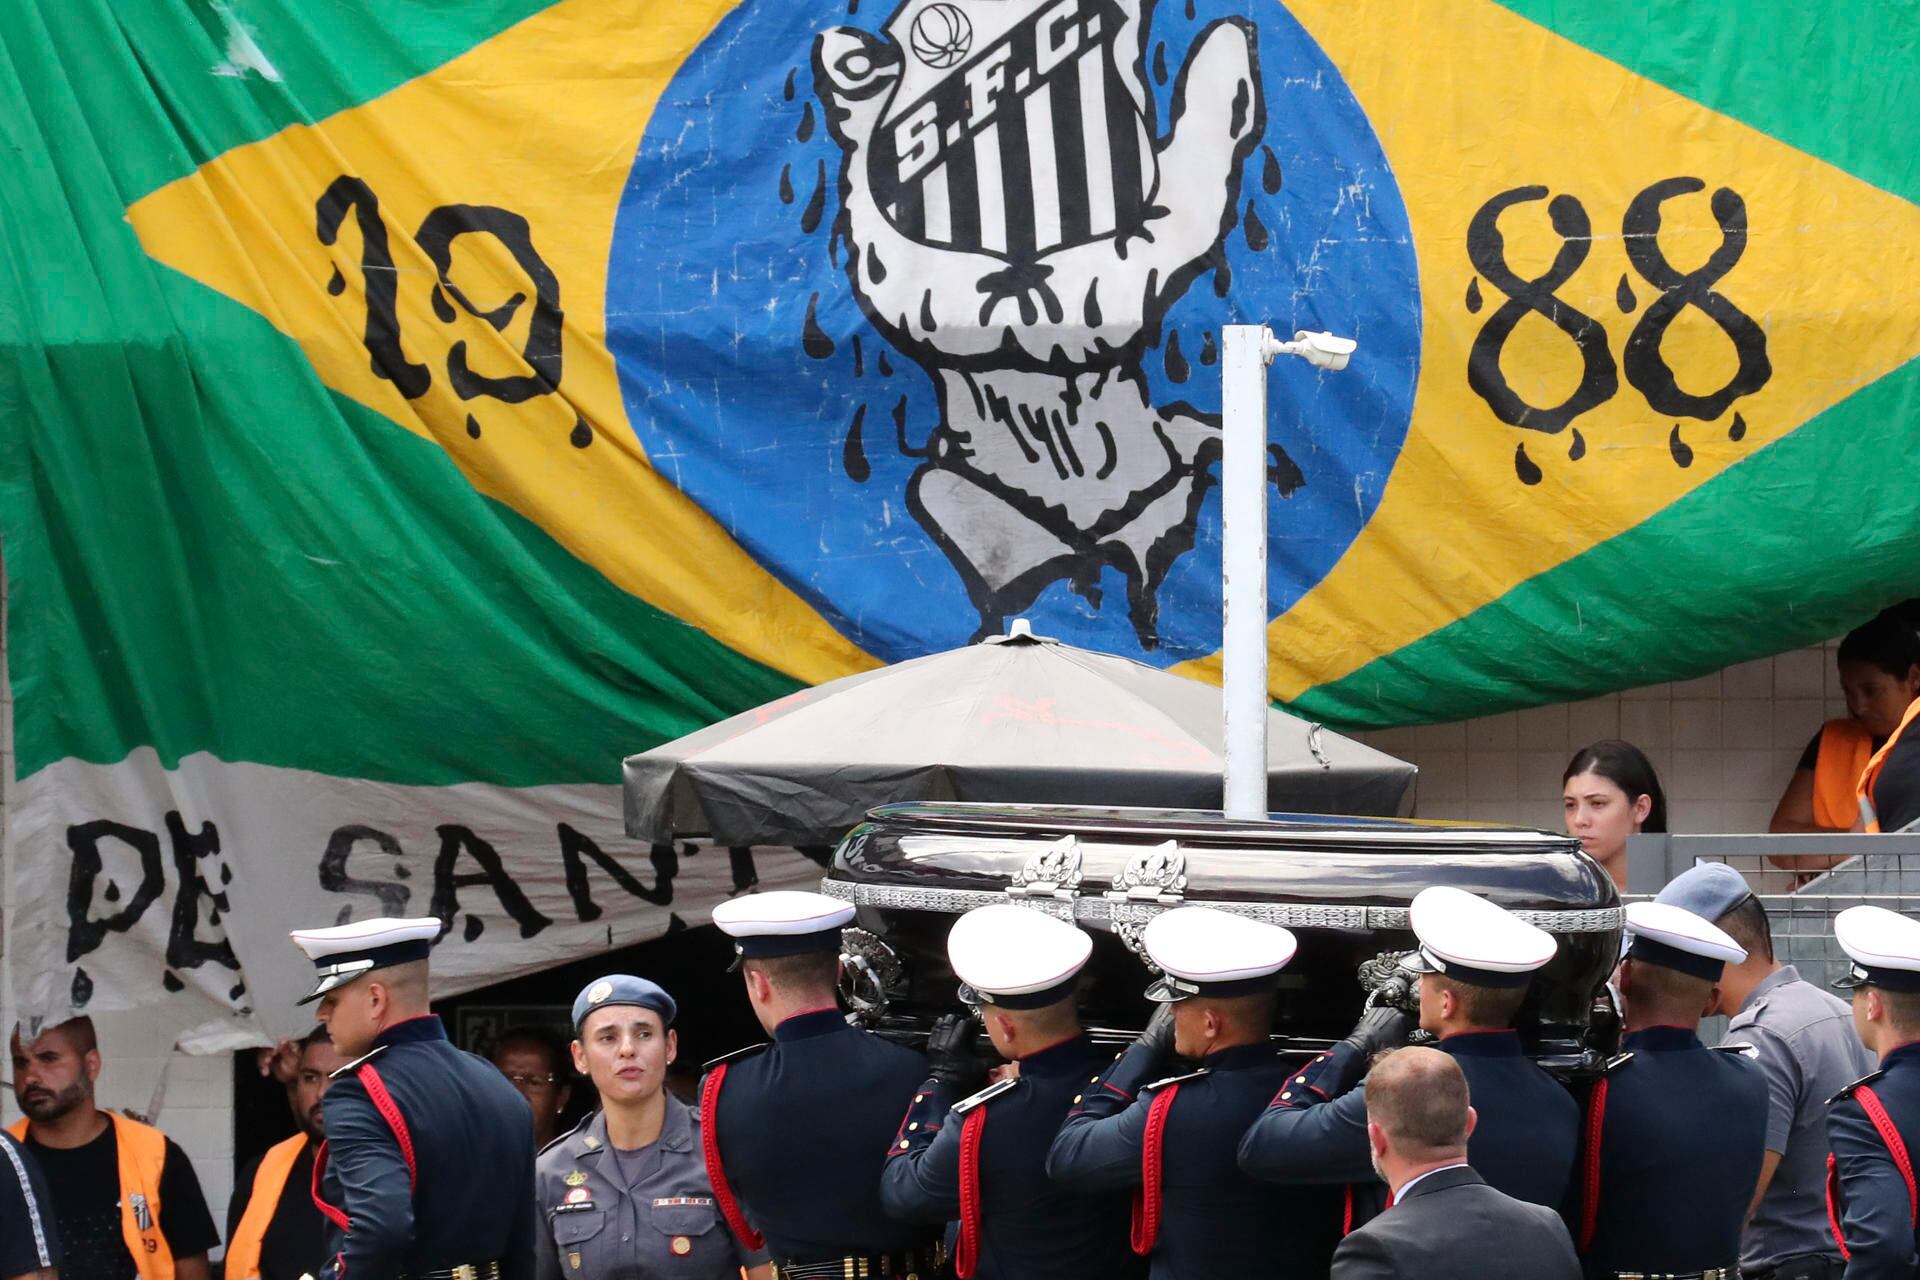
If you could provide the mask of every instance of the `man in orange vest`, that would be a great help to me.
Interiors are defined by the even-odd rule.
[[[101,1060],[91,1019],[80,1017],[48,1029],[26,1044],[16,1028],[11,1043],[15,1100],[26,1118],[10,1128],[37,1160],[45,1180],[64,1254],[60,1272],[67,1280],[209,1280],[208,1252],[219,1240],[192,1165],[183,1151],[156,1128],[98,1108],[94,1096]]]
[[[325,1136],[322,1103],[332,1073],[346,1062],[333,1047],[325,1027],[317,1027],[302,1040],[294,1078],[288,1086],[288,1097],[299,1132],[274,1146],[242,1173],[235,1186],[228,1214],[228,1245],[224,1266],[225,1280],[292,1280],[318,1273],[327,1260],[327,1223],[312,1200],[312,1172],[315,1152]]]

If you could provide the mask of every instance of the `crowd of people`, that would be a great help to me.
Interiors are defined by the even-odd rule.
[[[1842,912],[1835,931],[1853,962],[1851,1007],[1776,959],[1766,908],[1735,870],[1697,866],[1627,913],[1628,945],[1612,988],[1624,1025],[1623,1051],[1597,1076],[1568,1085],[1527,1057],[1513,1023],[1554,938],[1495,905],[1453,888],[1416,896],[1400,990],[1372,989],[1353,1033],[1308,1064],[1284,1058],[1271,1043],[1277,985],[1299,942],[1285,929],[1196,906],[1163,911],[1143,932],[1159,1010],[1135,1044],[1111,1058],[1082,1029],[1073,993],[1092,943],[1076,925],[1019,906],[984,906],[957,918],[948,951],[976,1013],[941,1020],[923,1052],[856,1029],[837,1007],[839,932],[853,909],[819,894],[756,893],[721,904],[714,922],[734,940],[747,999],[771,1042],[709,1065],[693,1093],[677,1060],[675,999],[643,976],[611,974],[579,992],[568,1038],[530,1026],[497,1037],[490,1065],[452,1048],[427,1003],[426,953],[439,921],[373,921],[295,935],[317,965],[320,1026],[272,1056],[298,1130],[242,1171],[226,1215],[225,1248],[188,1157],[157,1129],[94,1103],[102,1056],[85,1017],[12,1041],[14,1095],[25,1117],[0,1144],[0,1280],[62,1272],[76,1280],[309,1280],[645,1280],[650,1277],[872,1277],[1558,1276],[1786,1280],[1920,1275],[1920,1198],[1906,1142],[1920,1139],[1920,924],[1873,906]],[[1775,831],[1897,830],[1920,816],[1920,640],[1904,607],[1849,633],[1837,653],[1849,714],[1816,733],[1778,804]],[[1632,743],[1605,740],[1576,752],[1563,775],[1567,830],[1624,889],[1629,838],[1667,828],[1666,800],[1652,764]],[[1700,1020],[1730,1017],[1723,1053],[1701,1045]],[[588,1085],[596,1104],[570,1129],[561,1120]],[[1831,861],[1797,854],[1786,865],[1809,878]]]
[[[1166,909],[1143,930],[1155,1015],[1117,1056],[1100,1050],[1081,1023],[1076,996],[1093,941],[1079,926],[1021,905],[983,905],[956,918],[947,952],[971,1012],[940,1018],[922,1052],[855,1027],[837,1005],[841,934],[853,907],[813,892],[747,894],[715,909],[715,923],[734,940],[745,996],[771,1041],[708,1065],[692,1100],[669,1088],[679,1007],[657,982],[609,974],[578,993],[566,1053],[600,1103],[582,1123],[535,1146],[537,1118],[559,1115],[571,1085],[539,1033],[501,1036],[492,1063],[455,1049],[427,1005],[427,946],[438,921],[373,921],[296,935],[317,963],[320,1027],[288,1050],[295,1133],[242,1176],[227,1217],[225,1274],[233,1280],[642,1280],[649,1277],[1302,1277],[1695,1277],[1706,1280],[1920,1275],[1909,1140],[1920,1141],[1920,923],[1871,905],[1841,913],[1835,932],[1851,960],[1851,1007],[1775,960],[1766,907],[1736,871],[1716,863],[1692,868],[1625,914],[1628,941],[1612,987],[1625,1035],[1602,1071],[1567,1083],[1527,1056],[1514,1021],[1557,940],[1517,915],[1459,888],[1428,887],[1408,909],[1417,948],[1369,986],[1353,1032],[1307,1063],[1287,1057],[1272,1041],[1278,987],[1302,943],[1285,928],[1199,905]],[[84,1017],[12,1042],[15,1095],[26,1117],[0,1144],[0,1277],[168,1280],[209,1276],[216,1231],[188,1159],[161,1132],[94,1104],[101,1054]],[[1726,1042],[1709,1051],[1697,1026],[1714,1013],[1732,1016]]]

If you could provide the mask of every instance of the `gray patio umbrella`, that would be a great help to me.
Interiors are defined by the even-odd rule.
[[[698,834],[726,845],[831,845],[876,805],[911,800],[949,800],[1208,809],[1221,807],[1223,735],[1220,689],[1135,662],[1035,637],[1017,620],[1012,634],[829,682],[759,707],[624,760],[625,827],[630,836],[657,844]],[[1269,806],[1276,811],[1387,816],[1411,811],[1415,767],[1280,711],[1269,717]]]

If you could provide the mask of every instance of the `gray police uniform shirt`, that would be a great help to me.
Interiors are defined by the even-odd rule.
[[[538,1234],[535,1252],[535,1280],[723,1280],[738,1280],[739,1268],[766,1262],[766,1253],[747,1251],[729,1229],[714,1198],[702,1155],[698,1113],[669,1093],[660,1138],[640,1151],[615,1153],[610,1145],[604,1112],[597,1112],[540,1152],[535,1169]]]
[[[1849,1005],[1800,977],[1794,967],[1786,964],[1759,984],[1731,1020],[1723,1043],[1751,1043],[1767,1082],[1769,1099],[1766,1150],[1782,1153],[1781,1163],[1742,1237],[1741,1268],[1750,1274],[1796,1255],[1819,1254],[1838,1256],[1827,1215],[1825,1189],[1828,1148],[1825,1127],[1828,1098],[1872,1070],[1875,1063],[1855,1032]]]

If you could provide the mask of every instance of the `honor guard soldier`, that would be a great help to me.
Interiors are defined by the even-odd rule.
[[[1150,1259],[1153,1280],[1205,1280],[1257,1274],[1287,1280],[1326,1277],[1337,1238],[1337,1192],[1279,1188],[1245,1175],[1235,1160],[1239,1140],[1290,1072],[1269,1039],[1279,971],[1294,955],[1296,940],[1287,930],[1208,907],[1178,907],[1154,916],[1143,932],[1144,950],[1164,975],[1146,994],[1162,1006],[1138,1041],[1090,1081],[1053,1143],[1046,1170],[1057,1182],[1087,1189],[1135,1189],[1131,1245]],[[1169,1076],[1175,1054],[1199,1062],[1198,1070]]]
[[[1762,1168],[1768,1111],[1766,1079],[1746,1046],[1721,1046],[1726,1052],[1709,1051],[1696,1036],[1699,1019],[1716,1004],[1724,965],[1744,961],[1745,951],[1722,930],[1694,913],[1670,904],[1647,902],[1625,908],[1631,943],[1618,979],[1626,1007],[1622,1052],[1594,1084],[1587,1104],[1580,1181],[1571,1223],[1587,1277],[1662,1276],[1736,1280],[1742,1227]]]
[[[1075,1280],[1092,1275],[1117,1280],[1145,1273],[1127,1245],[1128,1200],[1122,1192],[1091,1192],[1051,1182],[1044,1167],[1053,1137],[1090,1075],[1106,1059],[1083,1031],[1075,1005],[1075,983],[1091,952],[1092,940],[1083,930],[1031,908],[1001,903],[962,914],[950,930],[947,952],[967,1003],[977,1003],[993,1048],[1017,1066],[1017,1073],[957,1102],[960,1084],[974,1075],[968,1041],[937,1028],[930,1050],[932,1076],[922,1084],[901,1126],[883,1174],[882,1199],[889,1212],[907,1221],[958,1224],[952,1251],[960,1280]],[[949,1026],[972,1026],[955,1017]]]
[[[1508,1196],[1559,1209],[1569,1185],[1579,1138],[1580,1107],[1564,1086],[1527,1057],[1513,1024],[1534,975],[1558,951],[1554,937],[1493,903],[1455,887],[1432,887],[1415,896],[1408,917],[1420,948],[1401,961],[1404,969],[1419,976],[1419,1026],[1437,1037],[1437,1048],[1455,1058],[1468,1083],[1478,1119],[1470,1139],[1469,1160],[1487,1183]],[[1372,1004],[1353,1035],[1288,1080],[1240,1144],[1240,1166],[1255,1176],[1292,1184],[1342,1182],[1368,1189],[1361,1201],[1380,1203],[1368,1138],[1364,1075],[1374,1052],[1404,1042],[1413,1020],[1397,1010],[1384,1009],[1370,996]],[[1350,1228],[1367,1214],[1341,1215]]]
[[[1840,913],[1833,924],[1837,940],[1852,962],[1849,974],[1834,985],[1851,989],[1854,1022],[1866,1047],[1879,1058],[1880,1069],[1851,1085],[1831,1102],[1827,1124],[1832,1156],[1827,1202],[1840,1249],[1845,1258],[1844,1280],[1883,1280],[1920,1275],[1920,1196],[1916,1195],[1914,1152],[1920,1144],[1920,922],[1878,906],[1855,906]]]
[[[880,1175],[897,1127],[927,1069],[923,1055],[850,1026],[836,1004],[841,929],[852,920],[853,907],[816,892],[779,891],[742,896],[715,907],[713,922],[733,938],[749,1002],[773,1041],[709,1063],[700,1089],[703,1146],[711,1186],[729,1224],[749,1249],[767,1248],[783,1279],[925,1277],[937,1269],[941,1251],[932,1233],[888,1217],[880,1202]]]
[[[1746,961],[1728,965],[1722,977],[1717,1012],[1730,1015],[1725,1040],[1751,1044],[1768,1085],[1769,1105],[1765,1161],[1743,1237],[1740,1265],[1742,1280],[1823,1280],[1841,1275],[1844,1263],[1833,1237],[1826,1202],[1829,1103],[1836,1094],[1872,1069],[1873,1057],[1861,1043],[1848,1005],[1776,959],[1767,910],[1739,872],[1725,863],[1704,862],[1687,869],[1665,886],[1654,900],[1679,906],[1715,923],[1749,954]]]
[[[763,1252],[745,1250],[723,1219],[704,1167],[699,1114],[665,1089],[666,1072],[677,1052],[674,999],[647,978],[615,974],[588,984],[572,1004],[574,1068],[592,1078],[602,1108],[547,1146],[537,1158],[535,1180],[541,1238],[535,1252],[536,1280],[737,1280],[745,1267],[751,1280],[770,1280],[771,1268]]]
[[[323,1280],[531,1280],[534,1228],[530,1113],[523,1098],[486,1060],[455,1048],[429,1006],[428,953],[442,926],[436,918],[378,919],[291,934],[318,969],[318,984],[302,1004],[318,1001],[317,1015],[347,1064],[336,1072],[322,1102],[325,1137],[315,1157],[314,1200],[333,1227]]]

